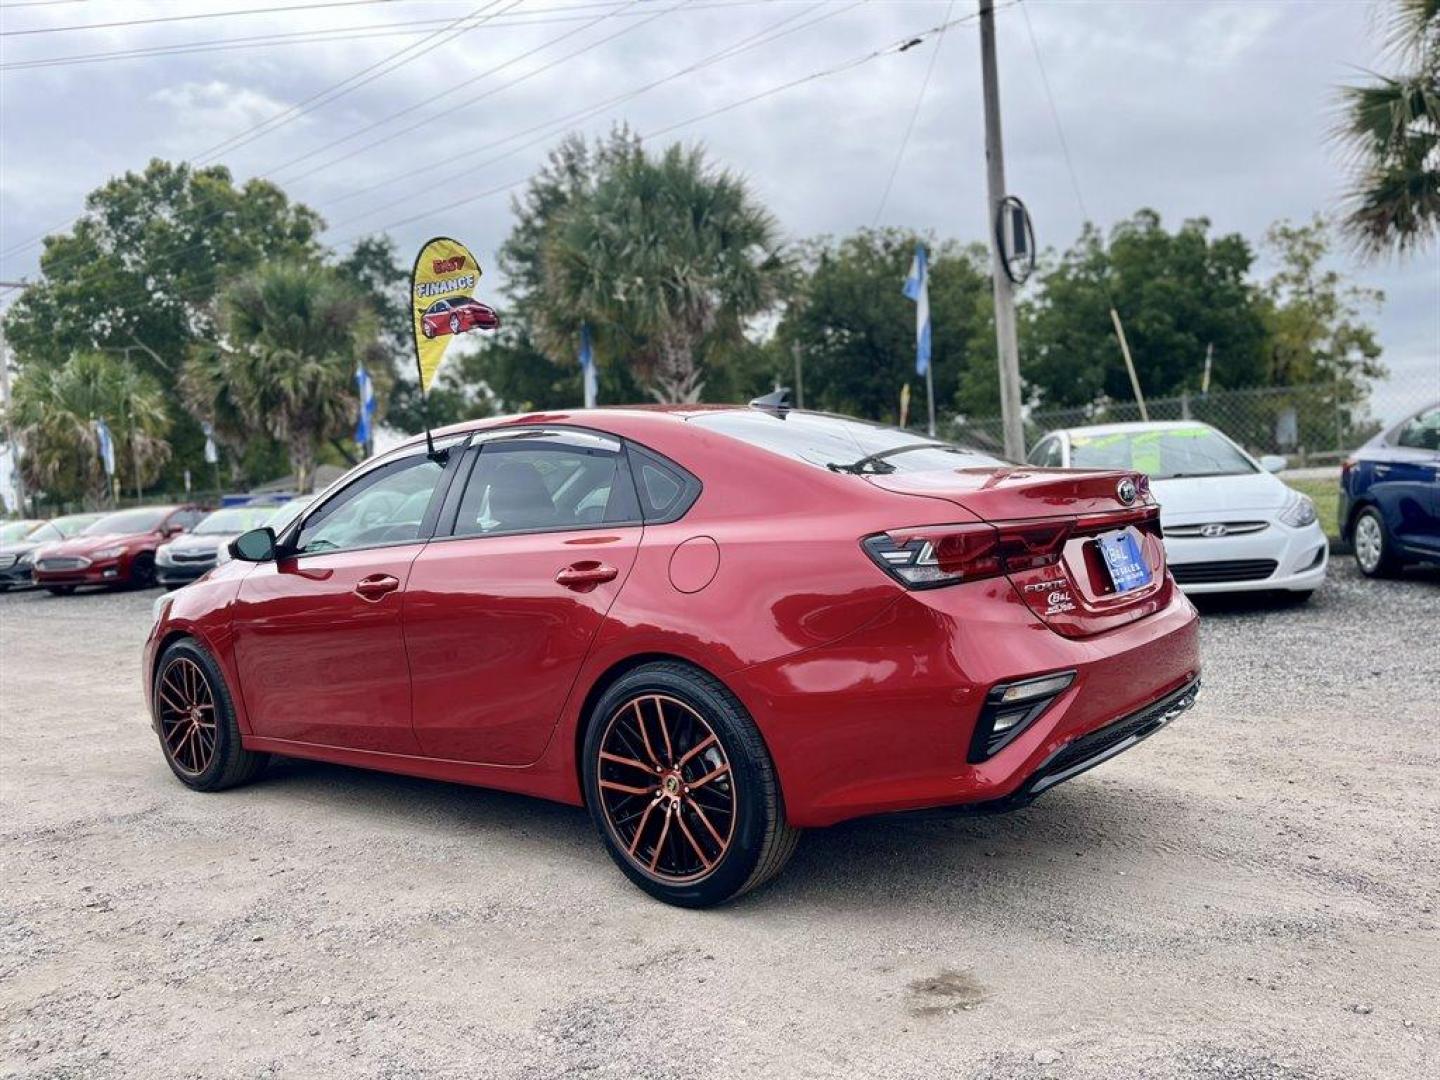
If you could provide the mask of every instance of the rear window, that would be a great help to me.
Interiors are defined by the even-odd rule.
[[[1095,434],[1076,431],[1071,433],[1071,466],[1077,468],[1097,468],[1141,471],[1153,479],[1250,474],[1257,471],[1249,459],[1227,439],[1214,430],[1203,427],[1143,430]]]
[[[756,410],[706,413],[691,417],[690,422],[778,454],[821,468],[868,472],[915,472],[1001,465],[1001,460],[977,451],[901,429],[838,416],[792,411],[782,413]]]

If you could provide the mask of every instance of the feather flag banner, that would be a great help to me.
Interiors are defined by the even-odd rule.
[[[437,237],[424,244],[414,264],[411,284],[412,320],[418,372],[422,391],[428,391],[433,384],[447,350],[454,339],[471,331],[494,331],[501,321],[494,309],[474,298],[483,271],[465,244],[451,238]]]

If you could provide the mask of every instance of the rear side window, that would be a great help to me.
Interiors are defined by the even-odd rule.
[[[640,520],[634,492],[621,455],[615,451],[535,441],[517,441],[489,444],[477,458],[459,505],[454,532],[455,536],[477,536],[536,531],[564,531]]]
[[[1398,433],[1397,444],[1402,447],[1426,450],[1440,450],[1440,406],[1421,413],[1404,424]]]
[[[657,524],[675,521],[686,513],[700,493],[701,486],[696,478],[673,463],[632,445],[629,449],[629,458],[640,502],[640,508],[646,523]]]

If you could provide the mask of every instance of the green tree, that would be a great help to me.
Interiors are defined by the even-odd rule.
[[[179,371],[193,344],[216,336],[215,297],[228,281],[267,260],[310,257],[318,251],[316,236],[324,224],[314,211],[293,202],[275,185],[255,178],[238,187],[223,166],[200,169],[153,159],[144,170],[116,177],[86,196],[84,212],[70,232],[46,237],[40,260],[40,280],[26,289],[5,316],[7,340],[21,369],[64,366],[75,352],[117,351],[160,385],[171,405],[170,437],[175,448],[165,482],[175,488],[184,467],[200,469],[203,439],[197,423],[180,408],[175,391]]]
[[[267,436],[285,444],[299,492],[311,491],[318,451],[326,442],[342,438],[352,430],[358,405],[353,372],[362,358],[378,382],[386,365],[375,316],[362,292],[332,269],[315,263],[286,262],[267,265],[229,286],[220,299],[218,337],[195,347],[182,375],[182,389],[193,412],[215,422],[217,433],[230,440]]]
[[[926,411],[924,378],[915,373],[915,305],[901,293],[918,242],[927,244],[932,331],[932,360],[937,409],[990,414],[998,410],[991,289],[983,248],[947,242],[938,244],[901,230],[864,230],[838,241],[824,237],[801,246],[800,268],[776,337],[781,352],[780,377],[787,383],[792,381],[784,365],[793,344],[802,349],[806,406],[891,422],[897,420],[902,385],[912,384],[911,424],[923,425]]]
[[[706,366],[722,365],[745,346],[745,321],[767,310],[776,298],[783,271],[776,225],[740,178],[707,162],[703,150],[674,146],[651,156],[623,128],[592,148],[573,137],[560,145],[517,203],[517,225],[501,254],[522,325],[561,373],[573,364],[581,324],[590,324],[602,367],[627,366],[634,381],[660,401],[695,401],[703,393]]]
[[[1342,116],[1334,132],[1350,163],[1350,175],[1343,225],[1348,235],[1362,251],[1375,256],[1391,250],[1406,254],[1430,243],[1440,231],[1440,0],[1392,0],[1386,35],[1392,58],[1406,70],[1393,76],[1375,74],[1368,83],[1342,88]]]
[[[20,373],[13,386],[12,419],[25,450],[21,463],[27,486],[57,502],[81,499],[98,506],[107,501],[111,494],[100,456],[95,422],[102,419],[110,429],[114,446],[117,482],[126,488],[144,487],[154,482],[171,451],[165,437],[170,425],[165,396],[157,381],[118,356],[96,352],[76,353],[59,366],[31,366]]]
[[[1212,387],[1255,386],[1265,381],[1264,326],[1254,288],[1247,279],[1254,257],[1250,244],[1237,233],[1211,238],[1207,219],[1188,220],[1174,233],[1166,231],[1154,210],[1142,210],[1113,229],[1108,241],[1088,224],[1078,242],[1039,278],[1040,294],[1026,309],[1022,338],[1021,372],[1032,393],[1046,406],[1083,406],[1104,397],[1129,400],[1133,395],[1109,313],[1112,302],[1121,315],[1143,392],[1148,396],[1163,396],[1201,387],[1207,349],[1213,347]]]

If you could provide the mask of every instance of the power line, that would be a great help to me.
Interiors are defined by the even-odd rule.
[[[1021,9],[1028,35],[1040,74],[1043,88],[1066,166],[1072,188],[1083,217],[1088,221],[1090,217],[1080,186],[1066,137],[1037,39],[1028,12],[1028,6],[1022,3]]]
[[[285,13],[289,12],[394,3],[398,0],[323,0],[323,2],[287,5],[277,7],[246,9],[235,11],[206,12],[96,23],[4,31],[0,31],[0,36],[25,36],[102,29],[108,29],[196,20]],[[6,7],[33,6],[18,4],[11,4]]]
[[[446,26],[368,66],[340,81],[313,94],[279,113],[228,138],[189,159],[190,163],[197,165],[207,163],[216,153],[234,149],[253,141],[313,110],[418,57],[411,56],[383,72],[376,69],[461,27],[435,46],[443,45],[485,21],[460,27],[489,9],[495,7],[502,0],[490,0],[489,4],[475,9]],[[77,217],[56,227],[49,228],[19,244],[13,245],[0,253],[0,261],[43,241],[44,237],[79,221]],[[515,7],[524,0],[512,0],[510,7]]]
[[[872,222],[872,228],[877,226],[883,213],[902,162],[916,123],[944,41],[943,29],[937,38],[912,111]],[[944,18],[948,22],[953,11],[954,0],[950,0]]]
[[[612,10],[596,16],[581,26],[567,31],[457,84],[363,126],[347,134],[270,169],[268,174],[273,175],[436,102],[550,47],[587,30],[619,13]],[[681,0],[673,6],[590,44],[548,62],[506,83],[428,116],[421,123],[431,123],[516,85],[647,24],[685,5],[689,0]],[[411,132],[402,129],[365,144],[292,178],[292,183]],[[641,0],[628,0],[626,9],[634,7]]]
[[[422,174],[429,174],[438,166],[451,165],[535,132],[540,134],[502,153],[435,180],[436,187],[470,177],[474,170],[490,166],[551,137],[566,126],[588,119],[616,105],[631,101],[668,82],[813,26],[858,7],[865,0],[857,0],[843,7],[820,1],[798,13],[789,15],[763,29],[660,78],[595,104],[534,124],[529,127],[455,155],[423,165],[338,197],[335,202],[344,201]],[[409,200],[408,196],[385,202],[337,223],[337,229]],[[784,31],[779,28],[824,6],[830,9],[816,17]]]
[[[227,139],[193,157],[192,161],[202,165],[222,153],[228,153],[292,122],[302,116],[420,58],[428,51],[425,47],[434,41],[434,48],[440,48],[489,20],[477,17],[498,6],[501,0],[492,0],[448,25],[401,49],[289,107],[277,115]],[[525,0],[512,0],[500,13],[511,10]]]
[[[855,69],[880,57],[901,51],[909,42],[935,34],[951,26],[973,20],[977,16],[971,15],[945,22],[916,34],[911,34],[889,45],[759,92],[644,134],[640,137],[644,140],[652,139],[769,97],[795,87]],[[529,180],[528,176],[502,186],[456,200],[398,220],[386,223],[378,227],[382,231],[410,224],[522,185]]]
[[[0,62],[0,71],[17,71],[194,54],[223,52],[387,37],[418,36],[434,26],[451,22],[450,17],[370,24],[346,28],[334,27],[232,38],[219,38],[116,50],[109,50]],[[486,24],[490,29],[515,28],[584,21],[596,9],[624,7],[624,0],[600,0],[596,2],[568,4],[491,19]],[[693,11],[748,7],[776,0],[713,0],[689,5],[688,10]],[[635,18],[644,12],[614,11],[616,18]]]

